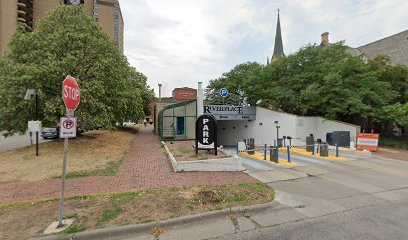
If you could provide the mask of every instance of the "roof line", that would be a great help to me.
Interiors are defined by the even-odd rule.
[[[379,42],[388,38],[390,38],[403,33],[406,32],[408,33],[408,30],[403,30],[405,31],[402,31],[398,33],[385,37],[369,43],[364,45],[362,45],[358,47],[357,48],[357,49],[362,47],[366,46]]]

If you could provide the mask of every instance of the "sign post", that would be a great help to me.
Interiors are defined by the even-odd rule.
[[[196,124],[196,154],[198,154],[198,150],[208,150],[212,149],[214,150],[214,154],[217,155],[217,126],[216,121],[213,116],[209,115],[202,115],[197,119]]]
[[[36,134],[36,156],[40,155],[39,154],[39,132],[41,132],[42,127],[41,123],[42,125],[41,121],[29,121],[28,124],[28,130],[30,133],[30,140],[32,143],[31,135],[32,137],[32,132],[35,132]]]
[[[64,143],[63,166],[61,180],[61,195],[59,207],[59,214],[58,227],[63,227],[64,225],[63,221],[64,215],[64,201],[65,185],[66,167],[67,163],[68,143],[68,138],[76,137],[76,118],[74,118],[74,112],[79,104],[80,102],[80,90],[75,78],[68,75],[63,82],[62,87],[62,96],[66,109],[67,113],[67,117],[62,117],[60,120],[60,138],[65,138]]]
[[[223,104],[224,106],[224,101],[225,99],[229,94],[228,90],[226,88],[222,88],[219,93],[220,93],[220,95],[223,99]]]

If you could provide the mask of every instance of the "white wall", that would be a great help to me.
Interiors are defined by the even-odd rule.
[[[295,144],[292,143],[292,145],[296,145],[301,146],[306,144],[306,136],[310,136],[310,134],[311,134],[315,135],[317,131],[318,127],[317,124],[316,117],[298,116],[297,115],[296,135]]]
[[[350,124],[338,121],[328,120],[320,117],[316,117],[316,121],[318,127],[316,135],[317,137],[315,138],[320,138],[323,140],[321,141],[326,141],[326,133],[336,131],[349,131],[350,133],[350,141],[356,143],[357,135],[360,131],[360,127],[355,125]]]
[[[283,136],[296,136],[296,115],[288,114],[257,107],[256,110],[256,120],[250,121],[246,120],[224,121],[217,121],[218,127],[218,143],[222,145],[236,145],[237,141],[246,138],[255,138],[255,144],[262,147],[264,144],[273,145],[273,143],[276,138],[276,126],[274,121],[279,121],[278,125],[280,126],[279,131],[279,139]]]
[[[268,145],[273,145],[273,143],[276,138],[276,126],[273,121],[279,121],[278,125],[280,126],[279,133],[279,139],[283,136],[290,136],[295,139],[292,141],[292,145],[301,146],[305,145],[305,138],[311,134],[315,135],[315,139],[321,138],[323,142],[326,141],[326,133],[336,131],[350,131],[351,141],[355,141],[357,133],[360,132],[360,127],[346,123],[328,120],[320,117],[306,117],[274,111],[258,107],[256,109],[256,120],[250,121],[245,120],[225,121],[217,121],[218,127],[218,144],[235,146],[238,140],[239,141],[246,138],[255,138],[255,145],[262,146],[266,143]]]

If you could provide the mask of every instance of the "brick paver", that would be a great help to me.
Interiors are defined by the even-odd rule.
[[[66,196],[73,196],[78,195],[128,191],[147,188],[163,188],[181,186],[203,185],[212,184],[228,184],[246,182],[254,182],[255,180],[246,174],[239,172],[192,172],[174,173],[167,156],[163,149],[158,138],[153,132],[151,126],[140,129],[132,144],[130,150],[121,167],[117,176],[111,177],[101,177],[103,176],[72,179],[66,181]],[[0,204],[8,203],[16,201],[27,201],[59,197],[61,184],[60,180],[46,180],[35,182],[14,182],[0,183]]]

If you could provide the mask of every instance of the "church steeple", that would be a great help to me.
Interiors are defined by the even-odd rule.
[[[282,37],[281,30],[280,22],[280,18],[279,14],[280,10],[278,8],[278,15],[276,31],[275,39],[274,50],[271,60],[272,61],[274,61],[281,57],[285,57],[285,55],[283,49]]]

